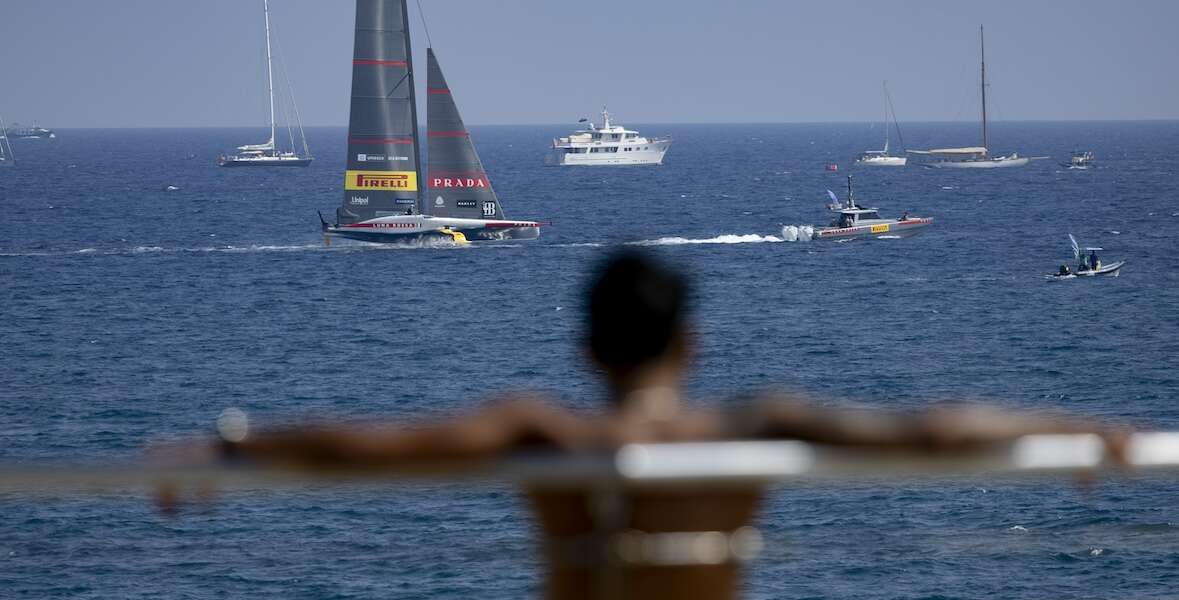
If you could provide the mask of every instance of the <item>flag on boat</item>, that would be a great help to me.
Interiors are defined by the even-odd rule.
[[[589,120],[586,118],[581,118],[578,120],[578,124],[579,123],[587,122]]]
[[[840,203],[835,193],[830,190],[827,190],[827,194],[831,201],[831,203],[827,205],[828,209],[833,210],[838,210],[840,207]]]

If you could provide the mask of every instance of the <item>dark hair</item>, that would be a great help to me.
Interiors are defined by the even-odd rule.
[[[590,285],[587,318],[587,341],[593,357],[605,368],[615,371],[631,370],[663,355],[683,329],[687,302],[688,284],[685,277],[647,254],[633,250],[617,252],[600,265]]]

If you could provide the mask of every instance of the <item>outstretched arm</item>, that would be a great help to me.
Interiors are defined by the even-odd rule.
[[[492,458],[514,450],[530,447],[545,447],[575,449],[588,446],[594,439],[592,427],[573,414],[538,400],[529,398],[495,402],[476,412],[442,421],[415,426],[402,424],[382,424],[350,427],[323,425],[310,425],[249,433],[242,440],[218,440],[215,450],[222,457],[265,465],[319,469],[371,469],[405,467],[445,461],[475,461]]]
[[[919,451],[962,450],[1011,441],[1023,435],[1049,433],[1093,433],[1101,435],[1113,449],[1117,450],[1128,429],[1081,418],[1057,416],[971,405],[944,405],[918,411],[896,412],[862,409],[835,409],[816,406],[784,395],[759,397],[745,415],[734,420],[738,435],[755,438],[786,438],[825,444]]]

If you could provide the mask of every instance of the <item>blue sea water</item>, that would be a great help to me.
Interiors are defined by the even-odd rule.
[[[1014,407],[1053,408],[1161,429],[1179,429],[1179,276],[1173,267],[1179,243],[1179,122],[1131,123],[998,123],[991,132],[999,150],[1053,156],[1024,168],[986,172],[852,168],[850,157],[881,142],[878,124],[644,125],[643,132],[676,137],[661,168],[543,168],[543,151],[559,127],[475,127],[474,136],[508,216],[549,221],[539,241],[450,247],[322,246],[315,210],[329,214],[339,204],[344,132],[337,128],[310,131],[316,162],[306,170],[227,170],[212,165],[218,151],[262,138],[248,130],[65,130],[56,141],[15,141],[18,167],[0,173],[0,463],[134,458],[149,441],[208,430],[223,407],[241,407],[262,424],[314,417],[405,419],[439,417],[479,405],[494,391],[545,390],[570,405],[593,406],[603,395],[577,344],[585,270],[618,243],[641,242],[693,273],[697,356],[689,387],[700,404],[718,403],[742,390],[777,386],[829,400],[898,408],[969,398]],[[266,491],[223,495],[213,506],[168,518],[139,496],[0,497],[0,597],[57,598],[517,598],[536,593],[538,576],[531,525],[513,489],[455,484]],[[760,520],[770,547],[750,568],[749,598],[1165,598],[1179,590],[1179,481],[1173,473],[1108,477],[1089,489],[1068,478],[934,480],[789,486],[775,492]],[[842,193],[846,173],[854,174],[860,203],[937,219],[932,229],[912,239],[842,243],[781,242],[781,225],[824,224],[827,188]],[[1069,233],[1128,264],[1117,279],[1048,281],[1043,276],[1071,258]],[[912,124],[904,130],[912,146],[969,144],[978,136],[972,124]],[[1068,172],[1057,165],[1074,147],[1095,151],[1099,169]]]

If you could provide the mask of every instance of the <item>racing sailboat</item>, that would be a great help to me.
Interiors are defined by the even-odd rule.
[[[371,242],[398,242],[438,238],[462,242],[475,240],[530,239],[539,237],[539,222],[507,220],[464,124],[432,47],[427,52],[427,102],[428,173],[423,182],[419,157],[419,134],[407,5],[405,0],[357,0],[351,100],[343,205],[336,210],[335,224],[320,218],[324,234]]]
[[[298,114],[297,107],[294,107],[293,93],[291,97],[294,116],[297,123],[303,151],[301,155],[294,150],[294,136],[290,129],[289,119],[287,126],[291,144],[291,150],[280,150],[277,143],[273,69],[272,62],[270,21],[269,17],[268,0],[263,0],[266,40],[267,82],[269,96],[270,136],[267,142],[260,144],[248,144],[237,147],[237,154],[219,156],[218,165],[224,167],[263,166],[285,166],[306,167],[311,163],[312,159]]]
[[[987,87],[985,61],[985,42],[983,36],[983,27],[980,25],[981,105],[982,147],[947,148],[926,150],[908,150],[912,154],[933,156],[934,160],[922,164],[922,166],[934,168],[1000,168],[1026,166],[1030,160],[1015,153],[1004,156],[989,156],[989,136],[987,116],[987,100],[986,95]]]

